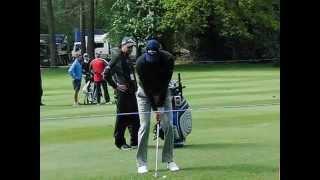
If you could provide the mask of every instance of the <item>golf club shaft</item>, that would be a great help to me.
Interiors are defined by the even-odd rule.
[[[158,171],[157,173],[158,167],[158,156],[159,142],[159,125],[160,127],[159,122],[157,122],[157,133],[156,148],[156,162],[155,173],[157,176]]]

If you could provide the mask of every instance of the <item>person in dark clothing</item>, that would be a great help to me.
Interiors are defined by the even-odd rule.
[[[150,128],[151,113],[145,113],[152,111],[150,110],[156,111],[157,123],[159,122],[164,131],[164,143],[162,153],[162,162],[167,164],[167,168],[171,171],[176,171],[180,169],[173,160],[173,140],[174,142],[173,126],[170,121],[172,118],[172,107],[170,93],[168,87],[173,73],[174,65],[174,57],[168,52],[160,49],[160,45],[157,40],[152,39],[147,42],[146,52],[137,59],[136,66],[139,82],[138,84],[137,97],[140,121],[140,127],[138,135],[138,140],[137,161],[138,173],[142,174],[148,172],[147,165],[147,160],[148,140]]]
[[[116,90],[117,98],[117,113],[130,113],[138,111],[137,102],[135,94],[137,87],[134,69],[132,64],[129,60],[129,56],[135,43],[131,38],[124,37],[119,48],[112,51],[110,64],[105,68],[104,75],[108,83]],[[139,121],[139,114],[133,114],[131,115],[117,115],[116,120],[114,132],[115,144],[119,149],[126,150],[137,147],[138,141],[138,131],[140,126]],[[125,134],[125,130],[127,126],[130,134],[130,145],[127,144],[124,136]]]
[[[87,53],[84,53],[83,56],[82,73],[83,72],[82,74],[85,75],[84,80],[85,78],[85,83],[86,83],[91,80],[93,79],[92,76],[92,74],[89,69],[90,65],[90,58],[89,58]]]

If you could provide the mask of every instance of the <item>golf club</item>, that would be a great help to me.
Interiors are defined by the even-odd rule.
[[[159,130],[160,126],[159,128],[160,124],[159,126],[160,120],[159,121],[160,116],[158,115],[156,116],[157,120],[157,132],[156,147],[156,161],[155,172],[154,177],[158,177],[158,155],[159,141]]]

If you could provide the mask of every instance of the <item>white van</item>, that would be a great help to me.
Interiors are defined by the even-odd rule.
[[[95,35],[94,42],[95,40],[95,54],[98,53],[102,54],[101,55],[101,59],[102,58],[106,59],[107,57],[110,53],[110,48],[111,50],[110,44],[106,39],[107,34],[102,34],[104,35]]]
[[[106,59],[109,54],[110,56],[110,52],[111,46],[110,44],[106,39],[107,34],[102,34],[104,35],[96,35],[94,36],[95,48],[95,53],[100,53],[102,58]],[[75,42],[72,51],[72,57],[75,57],[76,53],[80,53],[81,47],[81,42]],[[85,35],[86,48],[88,40],[87,42],[88,37],[86,36]]]

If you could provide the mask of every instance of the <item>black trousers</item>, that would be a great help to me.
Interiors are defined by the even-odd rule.
[[[95,82],[95,91],[96,89],[95,95],[97,99],[97,102],[100,103],[101,101],[101,94],[102,96],[101,89],[101,85],[104,91],[104,96],[106,103],[110,101],[110,97],[108,91],[107,83],[104,79],[103,81]]]
[[[116,120],[114,132],[115,142],[115,144],[119,149],[122,145],[127,144],[124,136],[125,134],[125,129],[128,127],[129,132],[130,136],[130,145],[138,146],[138,133],[140,125],[139,117],[138,113],[133,115],[117,115]],[[137,101],[135,94],[129,94],[118,91],[117,92],[117,113],[123,113],[138,112]]]

